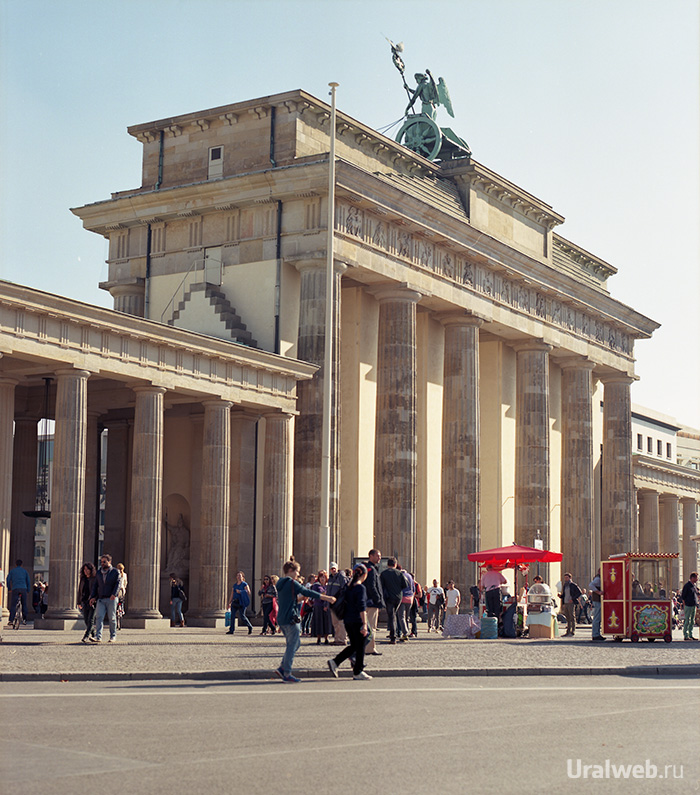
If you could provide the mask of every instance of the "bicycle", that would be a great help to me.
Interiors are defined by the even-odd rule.
[[[24,621],[22,606],[21,594],[17,594],[17,600],[15,604],[14,615],[13,621],[11,623],[12,629],[18,630],[21,625]]]

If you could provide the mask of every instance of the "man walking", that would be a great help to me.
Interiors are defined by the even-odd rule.
[[[387,612],[387,620],[390,644],[395,644],[398,636],[399,640],[403,641],[407,635],[407,627],[399,625],[399,612],[404,589],[408,584],[402,572],[397,569],[395,558],[391,557],[387,561],[387,568],[381,573],[380,578],[383,596]]]
[[[116,617],[119,591],[121,584],[121,577],[118,569],[112,567],[111,563],[112,559],[110,554],[103,554],[100,558],[100,566],[94,579],[92,588],[91,603],[96,606],[95,615],[95,637],[90,636],[89,640],[94,643],[101,643],[101,638],[105,615],[107,615],[110,635],[109,642],[112,643],[116,642]]]
[[[605,641],[605,637],[601,634],[602,598],[603,593],[600,573],[600,569],[598,569],[594,578],[589,584],[588,588],[593,606],[594,610],[592,626],[592,641]]]
[[[382,655],[376,649],[376,635],[378,624],[378,617],[379,611],[383,605],[378,566],[381,559],[381,552],[376,549],[371,549],[368,554],[368,561],[366,565],[367,571],[367,577],[364,583],[367,594],[367,621],[370,631],[370,640],[367,644],[365,650],[365,655]]]
[[[698,572],[691,572],[688,582],[684,586],[682,590],[681,595],[684,605],[684,619],[683,632],[685,641],[699,641],[693,634],[697,609],[700,607],[700,592],[698,588]]]
[[[564,636],[574,636],[576,623],[575,616],[576,605],[582,594],[581,590],[577,584],[573,582],[572,577],[570,573],[564,573],[562,593],[557,594],[561,600],[562,611],[567,621],[567,628]]]
[[[329,577],[326,586],[326,595],[336,597],[346,587],[349,581],[344,572],[339,570],[337,562],[331,562],[329,569]],[[347,641],[347,635],[345,627],[344,620],[338,618],[334,610],[330,611],[334,634],[334,640],[333,645],[338,645],[345,646]]]
[[[432,587],[428,589],[427,593],[428,603],[428,632],[434,631],[438,633],[440,622],[440,609],[444,601],[444,591],[438,584],[437,580],[433,578],[433,583]]]
[[[26,624],[27,612],[27,595],[31,586],[28,572],[22,566],[23,561],[17,558],[15,567],[9,571],[6,580],[6,588],[11,592],[10,597],[10,610],[9,621],[11,625],[14,620],[17,602],[19,597],[21,602],[22,616],[22,623]]]

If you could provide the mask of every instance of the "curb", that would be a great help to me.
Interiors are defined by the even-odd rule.
[[[681,665],[653,666],[604,667],[511,668],[473,669],[466,668],[450,669],[391,669],[371,671],[373,678],[469,677],[564,676],[644,676],[648,677],[667,676],[689,676],[700,677],[700,665]],[[159,681],[213,680],[224,681],[278,680],[273,672],[266,670],[235,670],[237,671],[159,672],[10,672],[0,673],[0,682],[29,682],[144,681],[148,680]],[[312,679],[333,678],[317,669],[296,669],[294,673]]]

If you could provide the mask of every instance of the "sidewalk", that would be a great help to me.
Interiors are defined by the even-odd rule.
[[[0,681],[44,681],[224,679],[233,680],[272,678],[284,651],[283,636],[261,637],[256,626],[251,636],[238,629],[233,637],[220,630],[197,628],[170,629],[151,633],[141,630],[120,630],[117,644],[108,644],[106,630],[101,644],[81,644],[82,631],[35,631],[29,624],[17,631],[3,628],[0,649]],[[447,639],[428,633],[421,624],[418,638],[402,644],[390,645],[384,641],[385,632],[380,628],[378,649],[383,655],[367,657],[367,669],[377,677],[559,675],[700,675],[700,643],[684,643],[681,631],[674,631],[674,641],[669,644],[657,641],[591,643],[591,626],[577,628],[576,637],[550,640],[469,640]],[[315,639],[304,638],[295,661],[294,673],[304,678],[329,676],[325,661],[336,654],[339,647],[316,645]]]

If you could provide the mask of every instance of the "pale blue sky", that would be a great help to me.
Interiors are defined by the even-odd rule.
[[[435,0],[431,2],[272,0],[0,0],[2,222],[0,277],[89,302],[111,306],[111,297],[96,287],[106,275],[104,239],[84,230],[68,208],[109,198],[110,192],[139,186],[141,145],[126,133],[126,126],[301,87],[325,100],[329,80],[339,81],[338,108],[377,129],[401,117],[406,98],[382,33],[405,44],[407,74],[429,68],[447,81],[457,117],[449,124],[469,143],[477,160],[553,206],[567,221],[556,231],[619,268],[609,285],[613,297],[664,324],[651,340],[636,344],[638,382],[633,389],[633,400],[700,428],[699,118],[698,0]]]

